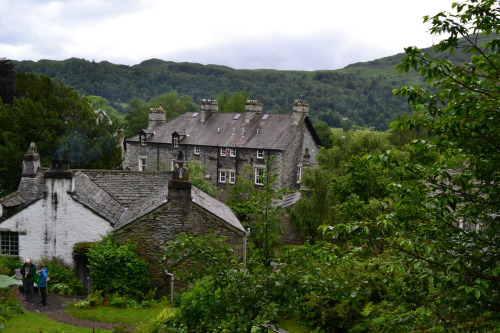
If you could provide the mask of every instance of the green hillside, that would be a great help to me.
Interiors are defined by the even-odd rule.
[[[339,70],[303,71],[286,71],[265,69],[253,70],[237,70],[225,66],[190,63],[178,63],[156,59],[151,59],[134,66],[117,65],[104,61],[98,63],[81,59],[72,58],[64,61],[42,60],[37,62],[29,61],[14,61],[16,71],[22,71],[48,75],[56,81],[72,86],[82,95],[97,95],[107,98],[111,104],[126,103],[136,97],[144,100],[173,91],[181,95],[190,95],[197,104],[204,98],[215,98],[225,91],[234,92],[245,90],[253,99],[260,95],[266,113],[280,113],[291,112],[292,101],[302,95],[310,102],[310,115],[313,121],[323,120],[331,126],[340,126],[341,118],[346,118],[360,126],[374,126],[382,131],[396,116],[409,110],[406,101],[392,97],[392,89],[418,82],[419,78],[416,74],[400,75],[393,70],[403,57],[403,53],[369,62],[353,64]],[[453,61],[463,61],[460,54],[446,56]],[[425,50],[432,53],[432,47]]]

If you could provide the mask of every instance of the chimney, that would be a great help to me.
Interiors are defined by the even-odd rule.
[[[218,112],[218,104],[217,100],[203,99],[201,103],[200,110],[200,120],[201,122],[205,122],[211,114],[213,112]]]
[[[165,113],[163,109],[161,103],[158,108],[150,108],[149,111],[149,121],[148,128],[149,130],[153,130],[156,126],[165,122]]]
[[[40,157],[38,153],[34,142],[32,142],[29,148],[27,153],[24,157],[23,159],[22,172],[22,176],[25,177],[35,177],[39,167],[40,167]]]
[[[180,213],[184,214],[190,211],[191,204],[192,198],[191,193],[192,185],[189,179],[189,174],[188,170],[187,163],[184,159],[182,151],[179,154],[177,161],[174,161],[174,169],[172,177],[168,183],[168,192],[167,197],[169,210],[182,212]]]
[[[309,109],[309,105],[308,101],[303,99],[302,95],[300,99],[295,99],[294,103],[293,104],[293,123],[294,125],[298,125],[308,114]]]
[[[255,100],[247,100],[246,104],[245,105],[245,124],[248,124],[252,120],[254,116],[261,113],[262,111],[262,104],[260,101],[260,96]]]

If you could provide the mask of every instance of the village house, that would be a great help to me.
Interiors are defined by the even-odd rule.
[[[174,161],[174,172],[148,172],[109,170],[70,170],[68,161],[53,159],[51,169],[40,168],[40,158],[33,143],[24,158],[22,176],[18,191],[0,199],[0,246],[3,255],[35,259],[56,257],[75,268],[83,281],[86,281],[85,260],[74,253],[75,245],[84,242],[100,241],[103,236],[113,234],[118,242],[123,243],[129,240],[136,245],[136,251],[149,263],[150,277],[154,287],[165,288],[168,282],[158,255],[167,243],[180,233],[188,233],[196,236],[211,233],[222,236],[243,256],[247,233],[237,218],[227,206],[192,186],[189,180],[185,160]]]
[[[149,109],[149,126],[137,135],[124,140],[124,168],[129,170],[148,171],[172,170],[176,158],[181,151],[188,161],[200,161],[205,167],[205,178],[215,186],[222,187],[235,182],[237,175],[242,173],[244,164],[251,164],[253,171],[254,185],[259,186],[263,185],[261,177],[272,155],[271,169],[275,169],[278,174],[274,187],[277,189],[281,188],[296,189],[300,188],[303,170],[316,165],[316,156],[320,142],[308,116],[309,105],[307,101],[301,98],[294,101],[292,114],[266,114],[262,112],[263,105],[260,99],[246,101],[245,114],[219,112],[217,100],[203,100],[199,112],[187,112],[170,121],[165,122],[165,113],[162,107]]]

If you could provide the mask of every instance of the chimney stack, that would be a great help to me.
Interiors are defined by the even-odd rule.
[[[23,177],[35,177],[40,166],[40,157],[38,153],[37,152],[36,146],[34,142],[32,142],[29,147],[28,152],[24,157],[23,159],[22,174]]]
[[[203,99],[201,103],[200,110],[200,120],[201,122],[205,122],[211,114],[213,112],[218,112],[218,104],[217,100]]]
[[[293,104],[293,123],[294,125],[298,125],[308,114],[309,109],[309,105],[308,101],[303,99],[302,95],[300,99],[295,99],[294,103]]]
[[[168,192],[167,197],[169,210],[175,211],[179,211],[183,214],[189,212],[191,205],[192,197],[191,195],[192,185],[189,179],[189,173],[187,163],[184,159],[182,151],[179,154],[177,161],[174,161],[174,169],[172,178],[168,181]]]
[[[252,120],[254,116],[261,113],[262,111],[262,104],[260,101],[260,96],[255,100],[247,100],[246,104],[245,105],[245,124],[248,124]]]
[[[149,121],[148,128],[149,130],[153,130],[156,126],[165,122],[165,113],[163,109],[161,103],[158,108],[150,108],[149,111]]]

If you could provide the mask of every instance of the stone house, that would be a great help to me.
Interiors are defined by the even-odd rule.
[[[261,100],[247,100],[244,114],[218,112],[218,104],[216,100],[203,100],[199,112],[187,112],[168,122],[165,121],[165,114],[162,107],[149,109],[149,126],[137,135],[124,140],[124,169],[143,171],[150,170],[172,170],[173,162],[181,151],[188,161],[199,161],[205,166],[205,178],[211,181],[212,185],[222,187],[235,182],[236,176],[242,172],[244,164],[250,164],[253,169],[254,182],[256,186],[262,185],[261,177],[271,156],[275,156],[270,167],[277,170],[278,176],[274,185],[277,189],[282,188],[299,189],[303,170],[316,165],[316,156],[320,142],[308,116],[309,103],[301,98],[294,101],[292,114],[263,114]]]
[[[24,159],[22,177],[18,191],[0,199],[0,247],[3,255],[35,259],[57,257],[80,272],[80,278],[85,282],[88,275],[84,261],[72,251],[78,243],[99,241],[105,235],[114,234],[119,242],[125,243],[129,238],[137,247],[137,251],[149,264],[151,278],[154,286],[162,288],[168,282],[158,255],[163,250],[163,246],[178,233],[189,233],[196,236],[211,232],[227,238],[230,243],[243,254],[247,235],[242,225],[228,207],[194,187],[183,172],[149,172],[106,170],[70,170],[67,161],[53,160],[50,169],[40,169],[40,158],[33,143]],[[184,161],[177,161],[177,165],[183,165]]]

